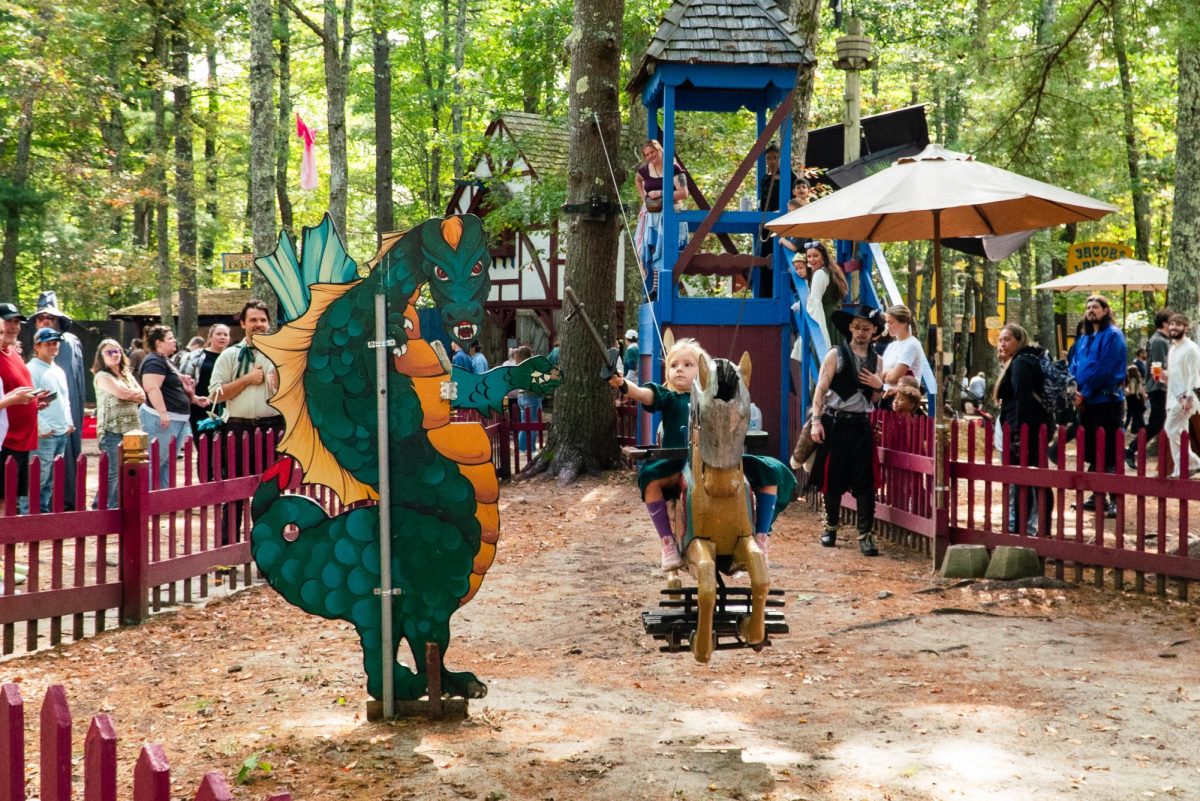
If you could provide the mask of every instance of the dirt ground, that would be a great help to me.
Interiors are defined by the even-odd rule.
[[[127,783],[141,742],[162,742],[173,764],[174,797],[190,799],[203,772],[216,769],[232,781],[249,762],[238,796],[258,799],[287,788],[298,799],[460,799],[541,801],[647,799],[1067,799],[1200,798],[1200,635],[1196,605],[1081,587],[1057,589],[938,588],[926,559],[883,542],[879,559],[862,558],[848,532],[835,551],[818,546],[819,519],[801,499],[779,520],[769,553],[774,585],[785,590],[790,631],[763,651],[719,650],[709,665],[696,664],[688,652],[668,654],[641,629],[640,612],[656,606],[661,585],[655,539],[629,473],[585,479],[569,489],[538,480],[503,486],[500,553],[477,598],[455,616],[448,667],[471,670],[489,685],[488,697],[471,702],[467,720],[367,722],[360,650],[349,626],[304,615],[263,586],[69,646],[0,663],[0,680],[20,682],[31,727],[46,686],[65,683],[75,719],[75,750],[81,753],[88,716],[109,711],[121,737],[122,781]],[[38,790],[31,763],[29,795]]]

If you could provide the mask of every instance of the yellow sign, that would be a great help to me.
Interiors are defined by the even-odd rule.
[[[1003,318],[998,315],[996,316],[988,316],[985,320],[985,327],[989,330],[998,330],[1003,327]]]
[[[1069,246],[1065,270],[1068,275],[1073,274],[1079,271],[1121,258],[1131,258],[1133,254],[1132,247],[1118,243],[1094,241],[1075,243]]]

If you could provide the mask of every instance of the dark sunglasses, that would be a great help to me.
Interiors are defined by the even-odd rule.
[[[823,249],[824,247],[822,243],[818,241],[806,241],[803,246],[806,249]]]
[[[111,349],[103,351],[103,355],[106,356],[118,355],[122,352],[117,349]]]

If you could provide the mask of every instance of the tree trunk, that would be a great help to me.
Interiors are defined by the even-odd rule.
[[[806,164],[807,141],[817,64],[813,63],[798,67],[792,114],[792,153],[793,175]],[[802,41],[811,52],[817,52],[821,0],[791,0],[790,7],[787,11],[790,20],[795,26]]]
[[[172,49],[171,64],[175,126],[175,197],[176,207],[179,285],[179,308],[176,328],[177,336],[185,341],[198,330],[197,236],[193,141],[192,91],[190,73],[190,43],[185,27],[185,9],[177,1],[172,8]]]
[[[1049,350],[1053,356],[1059,356],[1059,351],[1055,325],[1054,302],[1054,292],[1043,291],[1038,294],[1036,301],[1036,308],[1037,338],[1041,344]],[[1035,248],[1036,282],[1043,283],[1053,279],[1053,264],[1050,254],[1046,248]]]
[[[467,0],[456,0],[455,36],[454,41],[454,70],[452,82],[451,129],[452,139],[454,179],[461,179],[464,174],[463,135],[464,121],[464,101],[462,93],[461,75],[464,67],[467,35]]]
[[[293,108],[290,97],[290,32],[289,19],[286,7],[280,2],[277,9],[278,21],[276,30],[279,42],[278,55],[279,82],[278,105],[278,129],[276,133],[276,191],[282,228],[294,231],[293,210],[288,191],[288,175],[291,135],[293,120]]]
[[[392,195],[393,181],[392,93],[391,49],[383,13],[385,5],[379,0],[375,0],[372,9],[374,72],[374,111],[376,160],[375,168],[376,229],[381,243],[383,233],[395,230],[394,204]]]
[[[150,69],[153,121],[153,156],[152,185],[155,196],[154,206],[156,265],[160,319],[163,324],[171,326],[173,317],[172,290],[172,279],[170,271],[168,232],[167,141],[165,98],[166,69],[168,57],[168,46],[166,10],[159,4],[154,4],[153,58]]]
[[[216,146],[219,109],[219,90],[217,74],[217,52],[215,44],[209,43],[206,48],[207,72],[207,108],[204,124],[204,190],[206,218],[200,236],[200,258],[207,271],[212,269],[212,262],[215,252],[215,239],[217,227],[218,207],[217,191],[218,185]]]
[[[323,44],[324,64],[327,92],[327,113],[330,165],[329,212],[339,232],[345,237],[347,233],[348,174],[346,111],[349,63],[353,33],[351,24],[353,0],[345,0],[340,22],[336,2],[328,0],[324,5]],[[339,21],[341,26],[341,36],[339,36]]]
[[[445,84],[445,69],[437,68],[432,62],[423,27],[426,22],[418,15],[414,15],[411,33],[417,42],[420,66],[428,98],[428,108],[431,134],[427,148],[427,170],[425,175],[426,185],[424,195],[430,214],[441,213],[440,178],[442,152],[440,143],[442,127],[441,117]],[[448,24],[448,0],[441,0],[441,19],[440,38],[444,54],[449,35]],[[444,57],[439,64],[446,64]]]
[[[983,259],[982,284],[976,291],[977,304],[975,308],[975,329],[972,341],[971,373],[982,371],[987,375],[992,375],[996,366],[995,350],[988,337],[987,318],[997,316],[999,271],[997,263]]]
[[[922,313],[914,318],[923,345],[928,349],[928,329],[933,319],[932,308],[932,301],[935,278],[933,268],[933,243],[928,243],[925,250],[925,255],[921,272],[924,277],[921,283],[921,287],[918,307]],[[944,327],[944,321],[938,320],[939,328]]]
[[[953,333],[955,337],[952,350],[955,369],[954,375],[960,379],[965,373],[968,367],[968,358],[971,353],[972,337],[970,332],[972,319],[976,319],[976,329],[980,328],[981,324],[976,315],[976,295],[978,287],[974,279],[975,271],[974,258],[968,258],[966,270],[967,280],[963,283],[962,294],[962,314],[959,329],[956,333],[953,326],[955,321],[948,313],[942,336],[947,338]],[[961,392],[961,380],[952,380],[946,386],[946,397],[941,401],[956,409],[960,406]],[[936,380],[941,381],[940,366],[934,365]],[[944,341],[942,346],[949,344]]]
[[[615,201],[609,189],[608,161],[621,164],[617,148],[620,137],[619,78],[623,0],[575,0],[570,72],[569,119],[568,204],[584,204],[595,192]],[[568,366],[557,394],[549,441],[535,469],[548,469],[564,483],[575,479],[580,473],[597,471],[617,464],[613,390],[597,378],[598,350],[579,318],[563,324],[562,362]],[[584,221],[577,215],[569,216],[566,280],[586,306],[605,341],[614,341],[612,302],[614,296],[618,215],[609,214],[599,221]],[[617,177],[619,185],[625,178],[623,169]]]
[[[1133,93],[1131,74],[1126,49],[1125,11],[1123,0],[1110,0],[1110,10],[1113,26],[1113,45],[1119,72],[1122,94],[1122,105],[1125,146],[1134,216],[1135,234],[1135,251],[1137,259],[1148,260],[1150,247],[1150,199],[1140,174],[1140,164],[1141,156],[1134,117],[1135,99]]]
[[[17,282],[17,258],[20,251],[21,218],[25,199],[20,196],[26,187],[31,171],[32,142],[35,119],[34,109],[41,87],[41,73],[35,70],[36,77],[23,87],[5,87],[18,95],[19,113],[16,135],[16,152],[14,161],[6,176],[10,185],[10,199],[3,204],[4,226],[4,242],[0,258],[0,299],[16,303],[18,299]],[[35,42],[28,55],[32,58],[39,58],[44,49],[46,35],[43,27],[39,32]]]
[[[1019,251],[1020,312],[1017,318],[1027,327],[1032,338],[1044,346],[1047,344],[1041,340],[1036,324],[1037,318],[1034,302],[1033,286],[1036,282],[1034,278],[1034,267],[1030,243],[1026,242]]]
[[[110,179],[115,187],[121,178],[127,144],[121,100],[122,96],[122,83],[118,59],[115,53],[109,58],[108,69],[108,90],[111,104],[106,121],[101,124],[102,137],[109,154],[108,166]],[[125,211],[121,206],[114,205],[111,211],[110,231],[119,238],[122,233]]]
[[[275,52],[272,45],[273,11],[270,0],[249,0],[249,18],[251,51],[250,74],[250,192],[251,223],[254,253],[260,255],[274,251],[277,236],[276,223],[274,158],[275,150],[275,118],[273,102]],[[253,286],[255,298],[272,298],[270,287],[256,269],[253,273]]]
[[[1200,276],[1200,32],[1193,22],[1192,26],[1181,26],[1178,56],[1178,105],[1176,126],[1177,140],[1175,151],[1176,166],[1173,216],[1171,230],[1171,246],[1168,264],[1169,277],[1168,292],[1171,308],[1188,314],[1194,320],[1200,318],[1197,293]]]

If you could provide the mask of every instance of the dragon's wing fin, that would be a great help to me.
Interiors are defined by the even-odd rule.
[[[302,281],[300,266],[291,236],[286,230],[280,232],[279,240],[276,248],[271,254],[257,257],[255,263],[262,273],[279,299],[281,321],[286,322],[300,317],[308,307],[310,295],[307,285]]]
[[[318,227],[304,227],[302,234],[302,249],[301,274],[306,287],[314,283],[337,284],[349,282],[358,278],[358,265],[348,254],[341,237],[327,211]]]

